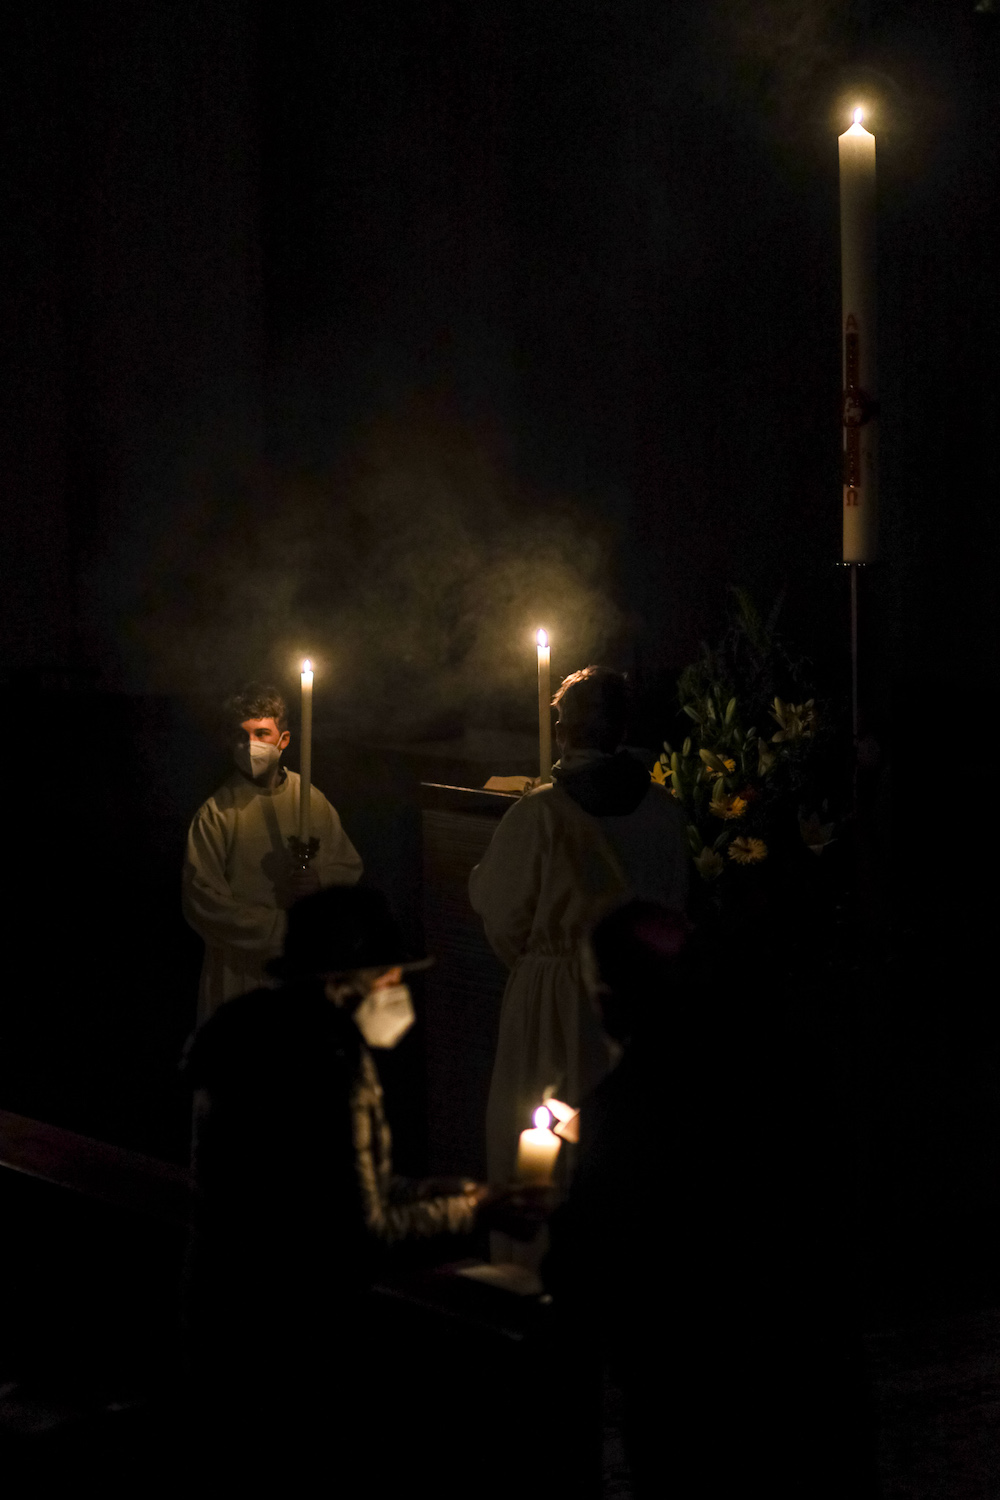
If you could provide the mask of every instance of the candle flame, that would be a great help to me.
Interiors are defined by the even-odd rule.
[[[536,1128],[542,1130],[550,1130],[553,1122],[553,1114],[544,1106],[537,1109],[533,1115],[533,1123]]]
[[[862,108],[858,107],[854,109],[853,116],[853,121],[855,125],[861,125],[863,113]]]
[[[304,660],[302,668],[303,673],[312,673],[313,669],[311,660],[307,658]]]
[[[537,632],[536,638],[538,646],[541,648],[546,648],[549,644],[549,640],[547,632],[543,629],[540,628]]]

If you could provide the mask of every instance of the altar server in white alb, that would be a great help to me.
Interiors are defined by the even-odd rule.
[[[553,782],[527,794],[505,814],[482,861],[470,875],[470,895],[493,949],[511,970],[504,996],[487,1115],[487,1162],[490,1181],[507,1182],[514,1174],[519,1136],[546,1093],[576,1107],[611,1067],[608,1044],[585,987],[583,941],[597,921],[631,898],[657,902],[680,914],[685,908],[688,880],[688,854],[682,810],[664,787],[653,783],[643,763],[620,747],[626,729],[627,685],[623,675],[593,665],[565,679],[553,702],[559,711],[555,737],[562,757],[552,769]]]
[[[198,810],[189,829],[183,877],[183,915],[206,944],[197,1008],[199,1025],[226,1000],[266,983],[265,964],[280,955],[285,935],[287,910],[297,899],[332,885],[355,885],[362,873],[362,862],[328,799],[313,784],[310,801],[312,835],[319,840],[318,852],[306,871],[293,860],[288,840],[299,828],[300,777],[280,764],[290,740],[286,704],[275,688],[252,683],[225,706],[236,770]]]

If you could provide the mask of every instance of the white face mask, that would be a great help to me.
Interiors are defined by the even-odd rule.
[[[409,988],[403,984],[372,989],[354,1012],[354,1020],[367,1044],[373,1048],[392,1049],[415,1022],[415,1015]]]
[[[259,779],[270,771],[280,758],[281,752],[274,744],[256,740],[250,740],[235,744],[233,751],[234,760],[239,770],[252,779]]]

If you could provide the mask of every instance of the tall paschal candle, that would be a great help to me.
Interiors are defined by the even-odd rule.
[[[876,170],[875,137],[861,123],[862,110],[854,110],[854,123],[839,138],[842,292],[843,424],[843,562],[867,563],[875,560],[877,545],[878,436],[876,358]]]

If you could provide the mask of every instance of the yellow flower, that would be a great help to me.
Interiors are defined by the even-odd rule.
[[[767,847],[763,840],[750,837],[739,837],[731,841],[727,851],[730,858],[741,864],[752,864],[760,862],[766,858],[768,853]]]
[[[780,727],[772,737],[772,743],[777,743],[811,737],[816,733],[817,721],[813,698],[801,705],[787,704],[777,696],[770,714]]]
[[[662,761],[658,760],[654,766],[651,775],[652,781],[660,785],[665,785],[669,777],[673,774],[671,770],[663,766]]]
[[[710,804],[710,808],[713,814],[721,819],[732,820],[740,818],[746,809],[747,803],[745,799],[736,794],[724,794],[721,798],[713,799]]]
[[[724,868],[724,860],[718,852],[709,846],[705,846],[694,859],[694,863],[699,873],[706,881],[716,878]]]
[[[717,769],[710,767],[706,767],[706,777],[710,780],[715,780],[722,775],[726,773],[731,774],[735,772],[736,766],[734,760],[727,758],[721,758],[721,762],[725,769],[725,773]]]
[[[703,748],[699,751],[699,755],[704,764],[704,775],[706,780],[711,781],[726,773],[732,774],[736,768],[735,761]]]
[[[812,813],[809,818],[799,817],[799,826],[801,835],[806,846],[817,854],[821,854],[824,848],[833,841],[834,823],[821,824],[818,813]]]

